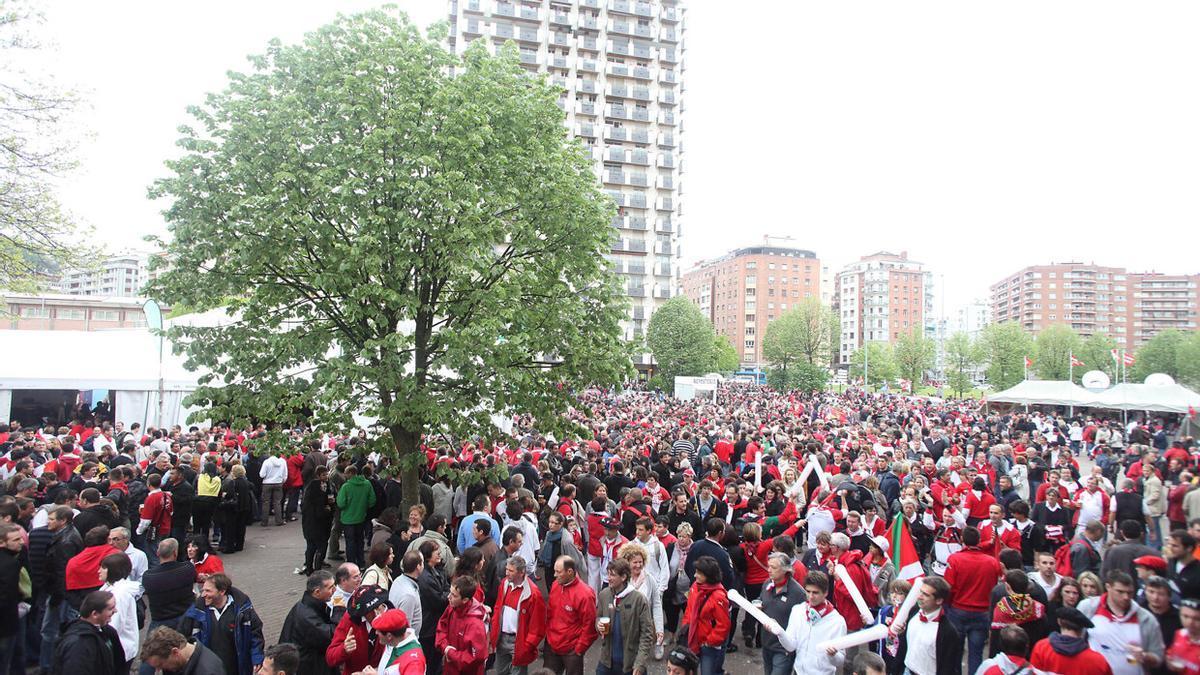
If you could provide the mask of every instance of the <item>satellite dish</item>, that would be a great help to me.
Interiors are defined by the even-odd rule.
[[[1107,389],[1111,384],[1109,376],[1101,370],[1092,370],[1083,375],[1081,381],[1084,388],[1091,390],[1098,390]]]
[[[1175,380],[1170,376],[1164,373],[1154,373],[1147,376],[1144,382],[1146,385],[1155,386],[1169,386],[1175,384]]]

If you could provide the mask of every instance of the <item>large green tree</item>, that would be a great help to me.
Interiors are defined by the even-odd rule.
[[[41,51],[42,16],[32,3],[20,0],[0,0],[0,289],[33,290],[58,269],[60,260],[78,260],[80,236],[73,222],[60,206],[56,193],[56,181],[73,168],[75,139],[71,136],[68,118],[77,107],[76,95],[46,78],[35,75],[39,68],[30,67]]]
[[[1080,346],[1077,356],[1084,365],[1082,369],[1084,373],[1091,370],[1102,370],[1111,376],[1113,384],[1118,381],[1115,363],[1112,357],[1111,350],[1117,348],[1117,344],[1114,339],[1106,335],[1097,333],[1085,338]]]
[[[731,373],[735,372],[740,364],[740,360],[736,348],[728,337],[724,335],[714,334],[714,349],[716,353],[716,370],[721,373]]]
[[[974,340],[965,332],[956,332],[945,341],[945,366],[948,378],[948,384],[960,399],[966,391],[973,389],[973,378],[984,358],[983,350],[979,342]]]
[[[914,329],[909,333],[900,334],[893,348],[893,352],[899,376],[911,382],[912,390],[916,392],[916,387],[922,382],[924,372],[933,367],[936,358],[937,346],[933,340],[925,336],[919,327]]]
[[[893,380],[897,377],[898,371],[892,347],[886,343],[878,342],[867,342],[865,348],[861,347],[852,353],[850,361],[850,373],[852,377],[861,378],[866,374],[868,386],[876,386]]]
[[[1024,359],[1033,355],[1033,340],[1014,321],[988,325],[982,332],[980,340],[987,365],[986,374],[989,384],[998,391],[1013,387],[1023,379],[1025,371]]]
[[[1042,330],[1035,339],[1034,368],[1039,378],[1046,380],[1066,380],[1071,373],[1070,358],[1080,350],[1082,341],[1074,330],[1064,324],[1054,324]],[[1077,382],[1085,371],[1083,368],[1074,368],[1074,377]]]
[[[1179,352],[1188,335],[1182,331],[1172,329],[1160,332],[1137,350],[1135,364],[1130,370],[1130,379],[1141,383],[1149,375],[1155,373],[1164,373],[1178,380],[1180,376],[1180,365]]]
[[[1181,383],[1193,387],[1200,387],[1200,332],[1192,331],[1185,334],[1177,349],[1177,363],[1178,375],[1176,379]]]
[[[763,357],[771,369],[780,371],[782,380],[788,386],[792,386],[793,380],[789,371],[802,364],[824,368],[828,367],[834,333],[831,327],[836,325],[836,319],[832,311],[814,298],[807,298],[768,324],[763,340]],[[804,381],[812,383],[811,368]]]
[[[425,38],[405,16],[391,9],[341,17],[292,46],[272,43],[265,54],[251,59],[251,72],[231,74],[228,87],[191,109],[197,124],[181,129],[182,157],[167,163],[172,174],[156,183],[151,196],[170,199],[168,262],[149,290],[154,298],[203,310],[225,306],[229,322],[216,326],[174,327],[169,331],[192,365],[211,370],[190,400],[209,419],[296,421],[304,410],[320,429],[348,429],[356,416],[378,419],[378,448],[399,458],[405,501],[415,501],[423,435],[498,435],[492,416],[528,412],[549,426],[561,425],[575,385],[618,382],[632,370],[621,339],[622,293],[603,256],[611,250],[613,204],[601,191],[584,148],[566,139],[556,89],[524,72],[512,45],[494,58],[478,43],[459,60],[444,47],[445,27],[434,27]]]
[[[711,322],[686,296],[678,295],[667,301],[654,312],[647,329],[646,342],[657,363],[657,370],[666,391],[673,391],[675,376],[698,376],[717,370],[719,354],[716,345],[716,335]]]

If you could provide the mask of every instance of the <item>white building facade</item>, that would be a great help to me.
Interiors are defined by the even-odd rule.
[[[510,39],[519,46],[521,63],[532,72],[543,73],[562,90],[559,101],[571,134],[589,148],[597,174],[619,209],[613,224],[619,235],[609,258],[616,271],[623,275],[631,307],[625,326],[626,339],[641,339],[654,309],[678,292],[682,197],[684,34],[684,8],[681,0],[450,0],[450,46],[460,54],[472,43],[483,39],[493,53]]]
[[[90,268],[65,270],[55,285],[55,291],[66,295],[129,298],[142,297],[142,288],[149,280],[148,266],[149,254],[143,253],[134,253],[126,255],[109,257]]]

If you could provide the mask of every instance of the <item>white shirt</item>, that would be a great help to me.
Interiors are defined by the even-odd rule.
[[[935,675],[937,671],[936,650],[936,642],[939,622],[919,620],[922,615],[930,619],[937,613],[931,614],[919,611],[908,623],[905,629],[907,640],[907,649],[904,664],[907,669],[918,675]],[[939,621],[948,621],[947,616],[943,613]]]
[[[788,623],[783,633],[778,636],[781,644],[787,651],[795,653],[793,672],[799,675],[835,675],[844,662],[845,654],[844,650],[840,650],[832,657],[817,646],[824,642],[845,635],[847,630],[844,618],[835,610],[811,623],[810,616],[816,616],[815,612],[810,613],[810,604],[805,602],[793,607],[789,616]]]
[[[140,596],[140,584],[143,574],[148,570],[148,559],[146,554],[135,547],[130,543],[124,551],[130,560],[132,568],[129,579],[139,584],[139,598]]]
[[[1062,577],[1055,572],[1053,582],[1049,583],[1045,581],[1040,572],[1033,572],[1028,575],[1031,579],[1045,590],[1047,597],[1050,597],[1053,592],[1061,585]]]
[[[647,560],[645,568],[645,573],[652,577],[656,588],[661,592],[666,588],[670,576],[669,565],[665,548],[660,540],[652,534],[647,542],[635,537],[635,541],[643,546],[647,552]]]
[[[1141,675],[1143,671],[1141,664],[1129,664],[1126,660],[1129,644],[1142,647],[1139,623],[1135,621],[1120,623],[1114,622],[1097,612],[1091,619],[1094,625],[1087,633],[1090,647],[1105,657],[1115,675]],[[1131,607],[1130,612],[1136,612],[1136,608]]]
[[[540,541],[538,537],[537,526],[528,519],[534,516],[530,514],[523,514],[521,518],[515,521],[511,521],[504,529],[515,528],[520,529],[523,534],[522,544],[517,553],[527,562],[527,574],[532,576],[537,572],[538,558],[538,552],[540,548]]]
[[[506,580],[503,587],[499,602],[502,606],[501,625],[501,633],[507,633],[516,634],[518,630],[519,616],[517,609],[510,607],[504,603],[508,593],[521,588]]]
[[[129,579],[122,579],[113,584],[104,584],[100,590],[112,592],[116,606],[116,610],[109,623],[118,633],[127,660],[131,660],[139,652],[140,634],[137,623],[136,605],[137,597],[141,595],[141,585]]]
[[[265,459],[260,470],[260,476],[264,485],[282,484],[287,479],[287,463],[280,457],[276,456],[272,456]]]

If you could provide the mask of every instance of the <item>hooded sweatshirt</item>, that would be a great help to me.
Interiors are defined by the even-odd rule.
[[[1056,632],[1049,637],[1038,642],[1032,652],[1030,662],[1034,668],[1055,673],[1071,673],[1071,675],[1111,675],[1111,668],[1103,656],[1089,648],[1087,638],[1069,636]]]
[[[87,593],[100,588],[101,584],[98,575],[101,561],[108,555],[122,552],[106,543],[102,545],[87,547],[68,561],[65,571],[65,588],[67,592],[67,599],[73,607],[78,607]]]

